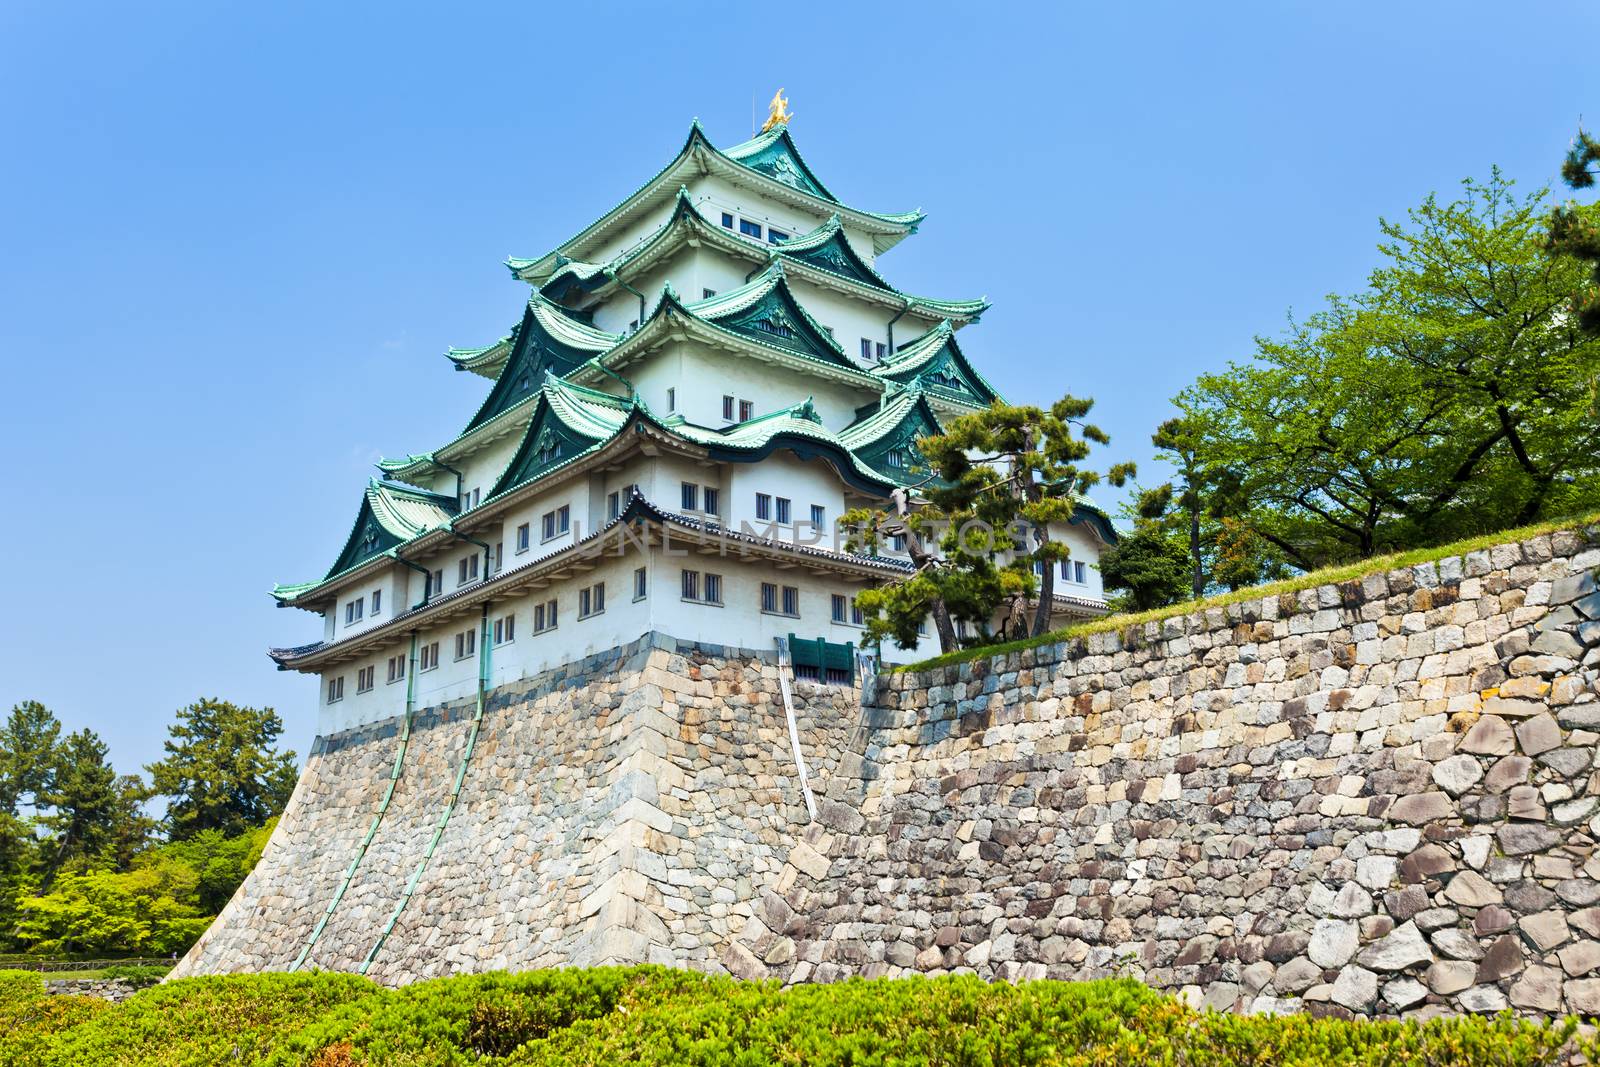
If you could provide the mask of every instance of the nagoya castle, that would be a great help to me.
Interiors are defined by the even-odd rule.
[[[923,212],[879,213],[844,204],[800,156],[781,94],[753,139],[719,149],[696,121],[673,159],[594,222],[541,257],[506,262],[529,291],[510,333],[489,345],[448,351],[453,370],[486,378],[486,396],[455,439],[381,463],[325,576],[273,590],[279,604],[321,616],[320,639],[270,652],[281,668],[318,676],[319,737],[264,862],[179,971],[335,967],[399,981],[466,968],[644,960],[717,967],[767,875],[776,876],[824,799],[817,795],[859,713],[861,619],[854,594],[912,569],[901,543],[873,555],[847,552],[836,524],[848,509],[913,498],[922,477],[916,439],[998,398],[967,353],[966,332],[989,302],[913,296],[890,283],[877,260],[919,229]],[[1095,560],[1112,533],[1104,516],[1088,508],[1051,534],[1071,549],[1053,585],[1060,621],[1105,611]],[[910,660],[940,651],[931,624],[918,647],[882,653]]]
[[[986,407],[998,395],[969,359],[960,336],[988,308],[988,301],[935,299],[901,292],[878,270],[877,258],[917,231],[923,212],[879,213],[847,206],[809,169],[790,134],[784,102],[777,99],[765,128],[754,139],[718,150],[696,121],[676,158],[595,222],[542,257],[506,264],[532,291],[511,333],[489,346],[448,351],[453,367],[493,382],[459,436],[428,451],[384,461],[362,496],[349,536],[323,578],[273,590],[279,603],[321,615],[322,640],[271,653],[282,667],[321,676],[321,733],[394,716],[411,700],[444,701],[572,662],[654,632],[711,644],[767,649],[789,634],[840,645],[860,642],[856,590],[910,570],[903,550],[871,556],[847,553],[835,523],[852,506],[884,505],[894,489],[918,482],[916,437],[938,431],[942,419]],[[1086,508],[1081,521],[1054,533],[1072,552],[1054,584],[1064,617],[1104,611],[1096,561],[1109,526]],[[913,660],[939,652],[932,626],[919,648],[885,653]]]

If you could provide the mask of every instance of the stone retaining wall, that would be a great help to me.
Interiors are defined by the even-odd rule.
[[[460,971],[649,961],[713,969],[751,913],[757,893],[774,884],[806,823],[772,654],[685,645],[659,634],[632,645],[493,692],[457,805],[411,896],[371,963],[370,976],[394,984]],[[316,741],[289,806],[255,871],[172,975],[288,969],[306,945],[354,861],[387,785],[399,743],[400,720],[394,719]],[[462,703],[417,712],[393,800],[303,966],[357,971],[373,950],[419,866],[461,765],[474,705]],[[840,759],[846,732],[859,716],[858,690],[796,685],[797,718],[810,773],[824,781]]]
[[[857,690],[796,684],[797,715],[819,814],[810,821],[797,783],[771,655],[684,645],[662,635],[495,693],[454,814],[370,970],[388,983],[468,970],[651,961],[792,981],[969,970],[989,978],[1087,978],[1123,972],[1220,1009],[1412,1016],[1510,1008],[1529,1014],[1600,1013],[1600,699],[1599,528],[1542,537],[1341,584],[1232,605],[995,659],[875,680],[863,704]],[[261,864],[174,974],[286,968],[297,957],[357,854],[395,758],[399,721],[319,740]],[[459,770],[472,708],[456,705],[419,712],[393,802],[306,963],[357,970],[379,940],[422,856]]]
[[[727,962],[741,975],[798,981],[967,969],[994,978],[1086,978],[1124,972],[1219,1009],[1413,1016],[1510,1008],[1529,1014],[1600,1013],[1600,777],[1596,771],[1600,602],[1591,573],[1600,561],[1600,529],[1543,537],[1337,585],[1219,608],[1001,658],[883,679],[865,707],[863,760],[854,781],[837,774],[827,785],[837,804],[811,838],[816,860],[760,899],[758,915]]]

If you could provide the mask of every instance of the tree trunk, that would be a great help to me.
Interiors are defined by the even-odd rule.
[[[940,643],[941,652],[947,653],[959,650],[959,642],[942,598],[935,597],[930,608]],[[902,521],[901,526],[906,540],[907,550],[915,568],[919,573],[936,565],[938,559],[926,549],[917,533]]]
[[[1055,564],[1053,560],[1045,559],[1039,586],[1039,600],[1033,621],[1032,634],[1037,637],[1049,631],[1053,605],[1053,593]],[[1044,527],[1034,526],[1034,532],[1037,550],[1044,547],[1050,541],[1048,529]]]
[[[1200,547],[1200,517],[1198,508],[1192,506],[1189,511],[1190,520],[1189,527],[1189,544],[1191,559],[1193,564],[1192,575],[1192,588],[1193,598],[1197,600],[1203,596],[1205,585]]]

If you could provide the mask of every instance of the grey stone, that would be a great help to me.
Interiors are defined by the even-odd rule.
[[[1561,1007],[1563,991],[1563,974],[1558,968],[1535,965],[1527,968],[1512,985],[1509,991],[1510,1004],[1522,1008],[1551,1013],[1558,1012]]]
[[[1575,660],[1581,657],[1584,651],[1583,646],[1573,634],[1557,630],[1551,630],[1539,634],[1530,645],[1530,651],[1538,654]]]
[[[1447,995],[1459,992],[1471,986],[1475,978],[1477,968],[1473,963],[1453,960],[1445,960],[1434,963],[1426,973],[1427,984],[1433,992],[1442,995]]]
[[[1587,1016],[1600,1016],[1600,979],[1578,979],[1566,981],[1564,988],[1568,1011]]]
[[[1396,928],[1386,936],[1362,950],[1356,958],[1359,964],[1371,970],[1388,972],[1401,971],[1413,966],[1433,962],[1433,954],[1426,939],[1413,923],[1408,922]]]
[[[1484,778],[1484,772],[1479,760],[1470,755],[1461,753],[1449,757],[1434,766],[1432,773],[1433,781],[1452,796],[1458,796],[1470,789]]]
[[[1479,985],[1470,988],[1459,994],[1457,1001],[1464,1010],[1474,1013],[1495,1014],[1505,1010],[1508,1006],[1506,996],[1497,988],[1490,985]]]
[[[1517,924],[1524,938],[1535,948],[1542,952],[1552,949],[1566,942],[1570,936],[1564,913],[1558,910],[1547,910],[1523,917]]]
[[[1272,984],[1279,993],[1300,993],[1322,979],[1322,969],[1305,957],[1297,957],[1279,967],[1273,977]]]
[[[1322,919],[1315,924],[1305,953],[1312,961],[1325,970],[1343,966],[1353,957],[1359,945],[1359,934],[1357,926],[1354,922],[1331,919]]]
[[[1389,807],[1388,816],[1397,821],[1415,825],[1420,825],[1449,817],[1456,812],[1448,795],[1440,791],[1402,796]],[[1506,732],[1510,736],[1509,727]]]
[[[1451,879],[1445,891],[1445,897],[1455,904],[1466,907],[1481,907],[1485,905],[1499,903],[1504,899],[1501,890],[1475,871],[1467,870],[1456,873]]]
[[[1348,965],[1341,970],[1332,985],[1330,1000],[1357,1013],[1366,1013],[1376,1000],[1378,987],[1377,974],[1356,965]]]
[[[1502,793],[1516,785],[1526,781],[1533,762],[1525,756],[1517,755],[1510,755],[1499,760],[1489,769],[1484,782],[1485,789],[1492,793]]]
[[[1397,1011],[1403,1010],[1425,999],[1429,992],[1428,986],[1412,978],[1401,978],[1387,983],[1383,986],[1382,998],[1389,1007]]]
[[[1508,855],[1523,855],[1544,851],[1553,847],[1561,841],[1561,835],[1556,831],[1544,825],[1515,823],[1504,825],[1497,829],[1496,837],[1502,850]]]
[[[1515,737],[1511,728],[1504,719],[1498,716],[1486,715],[1474,723],[1462,740],[1460,747],[1463,752],[1484,755],[1504,756],[1516,751]]]
[[[1488,948],[1479,962],[1476,980],[1479,984],[1499,981],[1521,971],[1526,963],[1521,947],[1513,936],[1505,935],[1495,940]]]
[[[1431,937],[1432,944],[1439,953],[1452,959],[1467,961],[1477,961],[1483,957],[1484,949],[1477,938],[1456,927],[1451,927],[1438,930]]]
[[[1553,605],[1562,605],[1597,592],[1593,574],[1586,570],[1575,574],[1556,579],[1552,583],[1549,602]]]
[[[1562,742],[1562,732],[1555,719],[1548,713],[1542,713],[1524,721],[1517,726],[1515,731],[1519,745],[1524,753],[1530,756],[1535,756],[1560,746]]]

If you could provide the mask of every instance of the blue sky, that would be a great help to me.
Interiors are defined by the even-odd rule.
[[[122,771],[156,758],[174,709],[204,694],[278,707],[301,754],[315,732],[315,681],[274,670],[263,649],[316,638],[318,620],[272,607],[269,587],[321,574],[340,546],[375,458],[441,444],[463,426],[488,384],[450,371],[441,351],[500,337],[525,299],[500,260],[546,252],[624,196],[675,154],[694,116],[724,145],[749,135],[751,104],[786,86],[806,158],[845,201],[874,210],[926,209],[927,223],[879,264],[899,287],[942,297],[989,296],[995,306],[963,344],[1010,399],[1048,401],[1067,391],[1092,397],[1113,443],[1104,460],[1143,459],[1170,397],[1198,373],[1249,355],[1251,338],[1359,283],[1375,262],[1376,222],[1497,163],[1528,188],[1551,182],[1581,113],[1595,110],[1593,72],[1561,42],[1591,39],[1600,24],[1594,5],[1545,2],[1523,15],[1491,3],[1023,5],[869,4],[656,5],[64,4],[8,1],[0,11],[0,346],[7,380],[0,443],[14,470],[0,541],[10,607],[0,622],[0,710],[29,697],[104,735]]]

